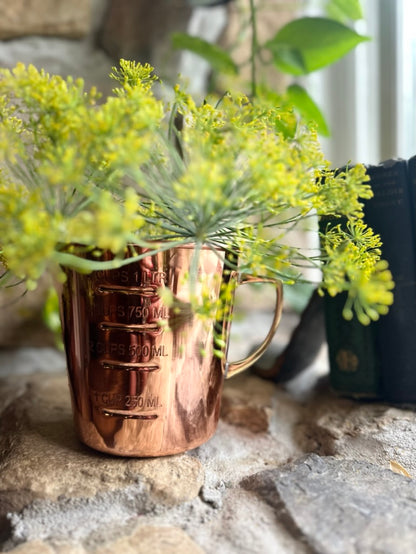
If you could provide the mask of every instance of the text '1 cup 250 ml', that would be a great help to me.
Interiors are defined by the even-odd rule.
[[[217,426],[224,378],[235,374],[251,365],[264,351],[271,340],[279,322],[282,306],[282,289],[280,281],[242,276],[237,272],[224,272],[225,252],[203,247],[197,254],[192,246],[183,246],[146,256],[119,269],[103,270],[84,275],[68,269],[62,295],[61,312],[75,425],[80,440],[94,449],[116,455],[144,457],[174,454],[197,447],[211,437]],[[235,280],[237,284],[252,282],[272,282],[276,288],[276,302],[273,322],[265,340],[253,354],[235,363],[227,361],[227,354],[230,320],[220,323],[226,347],[222,358],[215,355],[214,330],[219,321],[198,318],[189,308],[191,263],[193,267],[197,256],[197,280],[192,286],[192,295],[208,294],[214,300],[219,297],[222,280]],[[165,305],[160,290],[167,286],[174,296],[174,307]],[[136,246],[137,253],[143,255],[146,251]]]

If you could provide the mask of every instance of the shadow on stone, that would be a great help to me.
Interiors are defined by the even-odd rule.
[[[10,491],[0,491],[0,550],[11,539],[13,530],[8,514],[15,512],[19,512],[22,510],[35,499],[35,495],[29,491],[16,491],[12,490]]]

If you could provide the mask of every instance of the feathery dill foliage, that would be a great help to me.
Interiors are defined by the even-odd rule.
[[[158,81],[151,66],[122,60],[110,76],[119,83],[111,96],[101,102],[96,90],[85,91],[82,80],[65,79],[19,63],[12,71],[0,69],[0,257],[7,269],[2,282],[12,276],[25,280],[31,289],[46,270],[58,271],[61,264],[85,271],[130,263],[128,244],[147,246],[151,252],[186,244],[206,245],[238,254],[239,269],[246,273],[280,278],[287,283],[301,278],[300,267],[321,267],[323,274],[321,288],[333,295],[345,290],[350,294],[344,314],[349,318],[353,306],[363,324],[385,312],[392,301],[392,279],[384,261],[380,261],[380,240],[362,222],[362,200],[372,195],[362,166],[334,176],[321,151],[315,130],[304,126],[291,111],[258,100],[251,102],[243,95],[226,95],[218,101],[196,105],[191,97],[177,85],[174,89],[172,101],[166,102],[156,97],[152,87]],[[313,214],[346,217],[349,224],[333,226],[324,233],[322,254],[308,257],[295,247],[284,246],[280,238],[300,220]],[[104,262],[84,257],[86,250],[92,253],[111,249],[115,260]],[[203,306],[194,308],[201,313],[210,309]]]

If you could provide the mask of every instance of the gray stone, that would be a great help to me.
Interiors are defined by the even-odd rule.
[[[0,42],[0,66],[10,68],[15,66],[18,61],[28,64],[32,64],[52,74],[58,74],[66,77],[70,75],[75,78],[80,77],[84,79],[87,89],[93,86],[97,86],[98,90],[102,91],[104,95],[109,94],[114,85],[108,77],[114,62],[95,46],[90,40],[77,41],[46,37],[32,36],[27,38]],[[31,296],[37,295],[36,291],[31,293]]]
[[[99,44],[109,56],[116,60],[122,57],[150,63],[156,67],[160,76],[165,77],[166,75],[176,79],[179,53],[173,50],[169,36],[176,31],[185,31],[191,10],[186,0],[177,0],[173,2],[162,0],[154,0],[150,2],[146,0],[111,0],[99,34]]]
[[[416,477],[416,417],[414,407],[402,407],[379,403],[361,402],[345,398],[339,398],[325,387],[315,393],[308,405],[305,414],[297,428],[297,438],[303,450],[312,450],[325,455],[335,455],[342,458],[362,460],[377,464],[382,467],[389,468],[391,463],[399,463],[411,476]]]
[[[167,526],[152,526],[138,526],[132,534],[123,537],[106,545],[93,550],[94,554],[113,554],[119,552],[125,554],[148,554],[150,551],[153,554],[203,554],[204,551],[181,529],[177,527]]]
[[[195,455],[202,464],[205,470],[205,492],[208,487],[221,492],[231,487],[237,486],[240,480],[246,476],[269,467],[275,467],[285,464],[296,455],[297,451],[291,449],[285,437],[277,438],[267,433],[254,433],[242,427],[236,427],[220,421],[216,432],[210,440],[189,453]]]
[[[1,417],[0,467],[2,474],[0,490],[29,490],[35,497],[55,500],[62,495],[76,497],[87,497],[133,484],[142,477],[147,481],[152,492],[160,501],[172,504],[196,497],[203,482],[203,472],[199,461],[187,455],[147,460],[110,457],[88,449],[78,441],[73,428],[66,375],[38,374],[28,378],[23,393],[21,380],[16,379],[18,392]]]
[[[209,441],[187,454],[156,459],[126,459],[107,456],[84,447],[74,434],[63,356],[49,349],[19,349],[0,353],[0,412],[0,544],[5,551],[14,548],[17,553],[75,554],[141,551],[141,545],[154,545],[154,551],[201,553],[250,554],[257,552],[296,554],[352,554],[412,552],[416,529],[416,482],[395,472],[405,470],[414,475],[414,436],[416,415],[412,409],[338,398],[329,390],[327,380],[322,380],[306,394],[297,395],[291,388],[272,385],[247,372],[226,381],[223,393],[224,407],[216,433]],[[267,414],[267,425],[258,425],[263,413]],[[231,417],[233,410],[246,416]]]
[[[139,513],[142,524],[181,527],[199,544],[210,539],[208,529],[212,523],[216,535],[216,543],[219,548],[227,527],[220,517],[223,509],[230,514],[234,510],[232,535],[226,539],[230,552],[241,552],[241,534],[238,530],[238,511],[230,491],[244,477],[267,467],[274,467],[287,461],[295,453],[268,432],[257,433],[221,421],[216,434],[210,441],[188,454],[149,460],[114,458],[93,451],[80,444],[73,430],[68,388],[65,373],[30,373],[31,369],[40,369],[57,362],[47,349],[38,349],[25,354],[19,350],[14,358],[9,351],[0,361],[2,365],[11,368],[13,359],[17,372],[4,377],[0,387],[1,430],[0,449],[0,512],[6,533],[0,539],[0,543],[10,548],[22,542],[26,545],[41,540],[39,547],[47,549],[51,544],[56,552],[82,552],[86,544],[88,552],[129,535]],[[227,392],[252,389],[270,391],[264,402],[270,406],[271,386],[248,374],[227,383]],[[248,535],[258,542],[264,533],[265,523],[262,533],[252,530]],[[245,515],[250,512],[247,500],[241,508]],[[274,531],[266,535],[268,545],[275,535]],[[59,364],[64,363],[59,355]]]
[[[10,380],[2,382],[4,387],[7,383],[14,390],[19,382],[24,388],[26,379],[15,379],[16,376],[28,375],[40,372],[49,373],[66,372],[66,361],[64,352],[53,347],[33,347],[27,346],[19,348],[8,348],[0,349],[0,378],[10,376]],[[0,397],[0,401],[4,400],[9,400],[14,397],[2,393]],[[0,414],[3,408],[0,403]]]
[[[279,521],[272,507],[252,493],[239,488],[227,489],[223,497],[221,509],[214,510],[210,518],[201,525],[195,517],[186,530],[192,538],[201,545],[205,552],[209,554],[221,553],[228,554],[306,554],[307,551],[304,546],[286,530],[284,523]]]
[[[91,21],[91,0],[73,0],[69,3],[65,0],[15,0],[11,2],[2,2],[0,8],[0,40],[31,35],[51,35],[74,38],[82,37],[89,32]]]
[[[20,545],[13,549],[8,551],[12,554],[54,554],[52,547],[42,541],[36,540],[35,541],[31,541]]]
[[[105,538],[109,527],[117,529],[122,527],[138,516],[152,511],[156,503],[151,500],[143,482],[104,493],[98,493],[92,497],[68,497],[63,495],[55,501],[47,500],[35,500],[21,511],[8,514],[11,531],[6,546],[39,539],[52,542],[66,540],[74,543],[85,540],[93,533],[98,533]]]
[[[228,423],[245,428],[255,433],[268,431],[272,413],[272,403],[276,388],[272,383],[260,380],[252,376],[244,376],[231,377],[224,389],[221,412],[222,419]]]
[[[190,503],[175,506],[167,511],[155,513],[151,512],[143,515],[140,519],[141,525],[167,525],[181,528],[208,554],[252,554],[256,553],[279,554],[306,554],[305,547],[288,533],[284,525],[278,521],[272,507],[257,497],[254,493],[226,485],[223,491],[221,507],[217,508],[203,501],[194,500]]]
[[[391,554],[413,551],[416,538],[416,483],[408,478],[368,462],[349,460],[340,460],[334,457],[322,457],[312,454],[284,468],[265,471],[244,480],[242,484],[248,490],[255,492],[274,509],[279,520],[284,522],[293,535],[310,547],[310,551],[321,554],[352,553],[368,554],[376,552]]]

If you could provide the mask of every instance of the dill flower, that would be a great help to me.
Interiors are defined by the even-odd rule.
[[[121,59],[110,75],[118,83],[109,97],[103,100],[95,88],[86,91],[82,80],[51,75],[30,65],[19,64],[12,70],[0,69],[0,257],[7,270],[0,279],[4,282],[7,274],[13,274],[33,288],[44,271],[60,272],[60,266],[70,266],[82,271],[118,267],[138,258],[129,245],[134,243],[157,251],[188,244],[226,250],[228,268],[290,282],[302,279],[305,266],[322,269],[321,290],[333,295],[347,290],[346,318],[355,310],[362,324],[377,318],[392,302],[392,277],[381,257],[381,241],[363,222],[363,201],[373,195],[362,165],[336,174],[331,172],[321,150],[315,129],[304,125],[292,111],[261,99],[251,102],[244,94],[225,94],[222,98],[208,99],[199,106],[179,85],[172,89],[169,102],[157,97],[153,88],[158,79],[151,66]],[[342,218],[346,224],[321,228],[322,252],[308,255],[295,246],[287,246],[282,239],[298,223],[314,216]],[[220,303],[213,304],[208,289],[201,305],[191,306],[202,317],[222,312]],[[85,252],[97,253],[108,250],[115,255],[104,262],[97,256],[85,256]],[[223,290],[223,299],[231,292]]]

